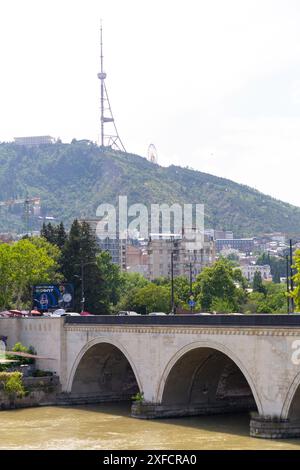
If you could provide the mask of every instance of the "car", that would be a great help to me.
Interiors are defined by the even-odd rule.
[[[66,314],[66,311],[63,309],[58,309],[53,312],[48,314],[52,317],[61,317],[61,316]]]
[[[117,314],[117,315],[122,316],[135,316],[140,315],[139,313],[132,311],[119,311]]]
[[[62,316],[82,316],[78,313],[74,312],[66,312],[61,315]]]
[[[162,312],[151,312],[150,311],[149,316],[155,316],[166,315],[166,313]]]

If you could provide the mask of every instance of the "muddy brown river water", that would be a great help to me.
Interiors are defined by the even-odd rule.
[[[130,417],[130,409],[128,405],[119,403],[84,406],[68,407],[44,407],[6,411],[0,413],[0,425],[1,432],[0,449],[111,449],[130,450],[147,449],[169,449],[184,450],[195,449],[199,450],[206,449],[276,449],[280,450],[289,449],[300,450],[300,439],[288,440],[266,440],[249,437],[249,418],[248,414],[205,416],[173,419],[151,420],[139,420]]]

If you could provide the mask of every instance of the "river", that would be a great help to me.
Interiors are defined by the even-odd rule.
[[[288,440],[267,440],[249,437],[249,418],[247,414],[192,417],[186,418],[154,420],[139,420],[130,417],[130,410],[127,404],[107,404],[71,407],[43,407],[4,411],[0,412],[0,428],[1,432],[0,449],[92,449],[103,450],[107,449],[150,450],[169,449],[184,450],[195,449],[199,450],[206,449],[267,449],[282,450],[289,449],[300,450],[300,439]]]

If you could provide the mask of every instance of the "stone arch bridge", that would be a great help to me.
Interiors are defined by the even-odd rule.
[[[91,317],[39,318],[0,318],[0,334],[8,336],[8,347],[19,341],[26,345],[33,345],[38,354],[53,358],[38,361],[38,368],[54,371],[60,378],[62,392],[59,398],[60,404],[72,404],[127,400],[140,391],[143,395],[143,400],[135,401],[132,407],[132,416],[140,418],[170,417],[232,412],[251,411],[250,432],[252,436],[273,438],[300,437],[300,315],[252,315],[246,316],[224,315],[200,316],[115,317],[109,316]]]

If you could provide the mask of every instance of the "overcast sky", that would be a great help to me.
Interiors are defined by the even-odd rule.
[[[159,163],[163,165],[175,164],[187,166],[246,184],[285,201],[300,205],[300,0],[19,0],[0,0],[0,37],[1,63],[0,86],[0,140],[9,140],[16,136],[50,134],[67,142],[74,138],[99,139],[99,43],[99,25],[102,17],[103,24],[106,82],[119,133],[128,151],[146,156],[148,145],[154,143],[158,152]]]

